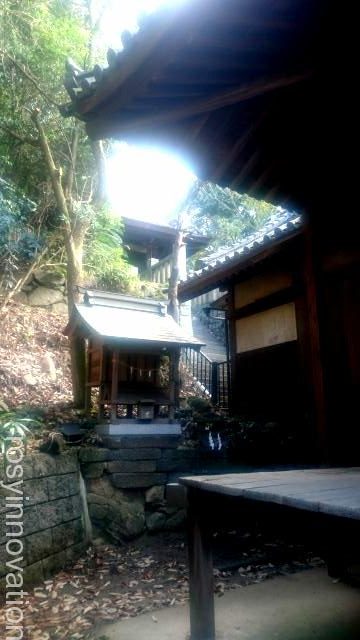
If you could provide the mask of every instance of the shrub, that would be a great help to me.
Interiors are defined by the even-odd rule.
[[[31,218],[35,208],[35,204],[27,198],[21,195],[11,183],[1,178],[0,179],[0,262],[1,266],[0,277],[0,284],[3,289],[12,289],[18,277],[18,272],[24,269],[34,258],[42,245],[42,241],[34,232],[31,227]]]
[[[40,426],[39,421],[33,418],[25,417],[22,412],[10,411],[7,406],[3,401],[0,401],[0,451],[3,455],[11,443],[12,439],[19,438],[23,438],[26,447],[27,440],[33,437],[33,432],[30,427],[36,427]]]

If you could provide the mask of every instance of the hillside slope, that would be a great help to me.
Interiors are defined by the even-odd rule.
[[[46,411],[69,404],[72,400],[71,389],[70,357],[67,338],[62,334],[67,319],[65,315],[54,314],[43,309],[12,303],[0,317],[0,398],[11,408],[22,406],[33,407],[40,407]]]

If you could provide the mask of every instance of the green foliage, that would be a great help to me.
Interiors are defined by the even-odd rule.
[[[131,269],[127,264],[124,257],[124,251],[122,245],[122,223],[120,218],[112,215],[103,208],[93,219],[87,240],[84,258],[84,268],[86,275],[90,281],[99,288],[114,291],[120,291],[127,287],[127,285],[132,276]]]
[[[31,427],[37,427],[41,424],[32,418],[24,417],[22,414],[15,411],[10,411],[7,406],[3,401],[0,401],[0,453],[3,454],[10,446],[13,439],[18,438],[23,439],[25,446],[27,440],[31,438],[33,434]]]
[[[64,241],[64,221],[59,213],[42,152],[37,140],[38,133],[30,116],[35,109],[39,109],[41,122],[56,165],[62,173],[62,182],[71,215],[71,223],[81,259],[82,237],[90,221],[97,213],[91,203],[96,192],[96,163],[83,126],[71,118],[65,119],[60,114],[58,106],[68,100],[63,84],[66,57],[72,57],[85,68],[94,54],[92,21],[89,16],[91,7],[93,22],[97,20],[96,11],[102,7],[96,2],[93,8],[88,0],[1,0],[0,7],[0,80],[3,90],[0,94],[0,175],[14,186],[14,192],[20,192],[35,202],[33,214],[23,217],[19,200],[7,197],[2,209],[12,200],[14,204],[8,210],[0,230],[4,239],[1,256],[6,267],[5,279],[7,286],[12,287],[26,263],[18,253],[28,253],[29,260],[37,249],[37,238],[45,236],[50,262],[65,262]],[[117,277],[111,266],[123,251],[119,247],[116,254],[112,247],[112,255],[106,261],[103,254],[95,253],[93,263],[99,260],[99,267],[89,266],[90,270],[103,268],[104,281],[115,281]],[[75,130],[79,137],[75,163],[72,154]],[[74,170],[73,179],[69,180],[71,166]]]
[[[198,188],[192,190],[192,195],[186,205],[191,221],[191,227],[194,232],[206,235],[210,238],[210,250],[214,250],[220,247],[234,244],[242,238],[256,231],[273,214],[278,211],[276,207],[266,202],[257,200],[245,194],[240,194],[228,188],[222,188],[214,183],[207,182],[198,184]]]
[[[33,202],[21,195],[14,185],[7,181],[0,178],[0,284],[3,289],[11,289],[15,284],[17,273],[33,260],[42,245],[42,240],[34,231],[32,227],[32,218],[35,206]]]
[[[259,420],[246,420],[239,418],[231,418],[229,422],[230,435],[229,440],[229,455],[232,460],[257,464],[279,463],[285,461],[295,461],[301,458],[303,454],[303,446],[301,435],[294,432],[289,425],[273,421]]]
[[[73,125],[71,121],[65,121],[60,115],[57,104],[65,100],[65,93],[62,83],[65,57],[72,55],[82,61],[86,59],[88,36],[81,13],[75,3],[61,0],[2,0],[0,12],[1,28],[0,56],[2,60],[0,67],[0,82],[3,88],[0,98],[0,169],[4,175],[12,179],[32,198],[38,200],[42,193],[44,181],[44,166],[40,151],[35,145],[26,144],[22,140],[34,140],[34,130],[28,113],[37,106],[42,110],[50,142],[61,160],[68,149],[69,138]],[[16,133],[17,138],[9,132]]]
[[[200,397],[192,397],[188,399],[188,404],[193,411],[200,414],[204,414],[208,413],[211,409],[211,405],[210,401],[204,398]]]
[[[164,297],[161,285],[141,280],[133,269],[126,261],[126,254],[122,245],[122,237],[123,225],[121,219],[103,208],[93,218],[91,227],[87,238],[84,259],[85,278],[88,284],[97,288],[122,293],[126,293],[136,296],[159,298]]]
[[[208,448],[209,432],[215,440],[220,435],[222,446],[221,450],[226,449],[228,458],[235,463],[254,464],[266,464],[286,462],[296,462],[306,458],[306,440],[302,432],[297,432],[286,423],[261,419],[250,419],[239,416],[230,417],[212,408],[209,402],[201,398],[188,399],[189,408],[182,410],[179,416],[181,420],[185,440],[189,445]],[[216,446],[213,451],[216,453]]]

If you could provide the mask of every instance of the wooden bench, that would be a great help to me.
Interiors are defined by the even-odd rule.
[[[189,525],[189,559],[191,640],[215,640],[214,598],[213,594],[212,527],[220,516],[217,510],[218,505],[227,504],[238,517],[242,506],[250,504],[261,503],[324,516],[334,518],[340,522],[360,521],[360,468],[339,468],[337,469],[309,469],[303,470],[258,472],[243,474],[228,474],[220,476],[196,476],[181,478],[180,482],[187,488]]]

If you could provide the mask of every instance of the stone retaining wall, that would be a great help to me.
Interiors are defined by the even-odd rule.
[[[114,540],[119,541],[133,538],[147,531],[152,532],[173,529],[182,525],[185,519],[185,510],[170,506],[166,502],[165,487],[174,472],[190,472],[199,457],[197,451],[181,448],[178,437],[170,436],[124,436],[107,442],[114,448],[88,448],[80,449],[79,454],[82,473],[85,478],[90,517],[94,525],[109,534]]]
[[[86,547],[85,516],[83,503],[86,499],[92,524],[117,542],[133,539],[144,533],[179,528],[185,521],[186,509],[168,505],[166,501],[166,484],[177,473],[192,472],[198,461],[198,451],[181,448],[179,436],[123,436],[108,442],[108,448],[87,447],[70,450],[58,456],[36,453],[24,457],[22,463],[23,475],[19,485],[23,493],[23,517],[16,522],[23,522],[23,531],[15,536],[23,541],[22,566],[24,570],[24,584],[29,585],[48,578],[67,564],[76,560]],[[7,533],[12,530],[7,520],[6,496],[12,495],[6,476],[4,462],[0,455],[0,584],[5,584],[2,579],[9,570],[5,564],[11,559],[6,549]],[[85,480],[86,494],[81,495],[80,469]]]
[[[54,457],[39,453],[24,457],[22,463],[23,475],[21,487],[23,491],[23,535],[20,535],[23,543],[23,563],[25,584],[33,583],[49,577],[56,571],[64,567],[67,563],[76,559],[85,547],[85,537],[83,511],[79,481],[79,464],[76,450]],[[6,563],[9,559],[6,547],[7,540],[6,533],[10,530],[6,520],[7,513],[11,510],[6,510],[6,496],[13,495],[8,489],[3,460],[0,460],[0,480],[4,482],[0,487],[0,577],[7,573]]]

